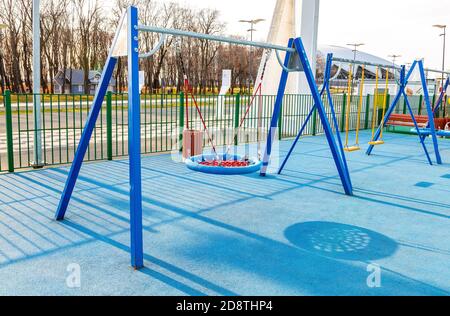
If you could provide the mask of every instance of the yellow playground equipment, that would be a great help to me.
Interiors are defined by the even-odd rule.
[[[361,81],[359,89],[359,97],[357,113],[356,136],[355,143],[353,146],[349,146],[349,132],[351,109],[351,105],[353,88],[352,84],[353,80],[352,65],[350,65],[350,69],[348,79],[347,99],[346,120],[345,128],[346,132],[346,139],[344,149],[347,152],[352,152],[357,151],[361,149],[359,145],[359,136],[361,120],[361,116],[363,104],[363,98],[365,78],[365,67],[366,66],[362,65]]]
[[[378,66],[376,69],[376,78],[375,87],[374,102],[372,122],[372,139],[368,144],[375,146],[384,144],[383,138],[384,122],[384,118],[386,114],[387,102],[389,86],[389,73],[386,69],[386,77],[384,94],[383,109],[382,113],[380,135],[379,140],[375,141],[375,134],[377,129],[378,115],[378,100],[379,74],[380,70]]]

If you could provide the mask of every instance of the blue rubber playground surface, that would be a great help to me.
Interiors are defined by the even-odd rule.
[[[0,175],[0,295],[326,295],[450,295],[450,140],[440,140],[441,152],[445,165],[429,166],[416,136],[386,134],[386,145],[375,148],[374,156],[368,157],[362,151],[348,154],[355,196],[345,197],[324,136],[311,137],[302,139],[283,176],[271,175],[263,179],[256,174],[237,176],[220,176],[196,173],[172,161],[170,155],[143,157],[144,228],[145,268],[138,272],[130,268],[128,205],[128,160],[84,164],[64,223],[55,222],[53,218],[69,167]],[[80,269],[80,287],[69,287],[67,280],[75,263]],[[374,287],[371,276],[378,266],[381,270],[379,286]],[[286,153],[291,141],[280,143],[281,153]],[[366,144],[370,135],[364,131],[361,143]]]

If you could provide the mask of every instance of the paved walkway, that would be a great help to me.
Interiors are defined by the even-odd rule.
[[[172,161],[168,155],[145,157],[143,163],[145,270],[133,271],[129,266],[128,161],[117,161],[86,164],[83,169],[65,222],[59,223],[52,220],[68,171],[67,167],[0,175],[0,294],[77,295],[402,295],[450,295],[450,277],[450,141],[440,140],[445,166],[429,166],[415,136],[386,134],[386,145],[377,148],[371,158],[360,152],[349,154],[349,161],[355,192],[355,197],[345,197],[323,136],[303,139],[283,175],[264,178],[255,175],[223,177],[195,173]],[[282,154],[288,149],[289,142],[281,142]],[[369,135],[363,132],[362,145],[368,141]]]

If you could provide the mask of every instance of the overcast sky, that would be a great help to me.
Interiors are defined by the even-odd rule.
[[[428,68],[441,68],[442,60],[442,37],[438,37],[440,30],[432,28],[432,24],[446,24],[450,26],[450,0],[321,0],[319,28],[319,43],[345,46],[346,43],[363,42],[367,45],[362,50],[385,58],[392,54],[401,54],[400,63],[406,63],[418,58],[425,58],[425,63]],[[244,34],[249,27],[236,22],[240,19],[263,18],[268,20],[257,26],[258,32],[255,38],[264,40],[267,34],[273,10],[276,0],[177,0],[178,2],[200,8],[207,7],[220,9],[223,20],[228,23],[228,33]],[[450,41],[447,57],[447,69],[450,69]]]

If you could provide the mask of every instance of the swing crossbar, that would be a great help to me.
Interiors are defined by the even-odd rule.
[[[360,65],[377,67],[389,69],[394,69],[399,70],[402,68],[401,67],[394,65],[392,65],[377,63],[370,62],[358,60],[348,59],[343,58],[333,57],[333,61],[335,62],[346,63],[356,65]]]
[[[295,48],[289,47],[263,42],[250,41],[233,38],[229,37],[207,34],[168,28],[162,28],[153,26],[139,25],[137,30],[144,32],[149,32],[176,36],[183,37],[187,37],[206,40],[240,45],[257,47],[267,49],[271,49],[279,51],[283,51],[292,53],[296,52]]]
[[[358,65],[363,65],[368,66],[379,67],[384,69],[388,69],[401,70],[401,67],[397,65],[377,63],[359,60],[347,59],[345,58],[333,57],[333,61],[336,62],[353,64]],[[424,68],[424,71],[428,73],[430,72],[435,73],[450,75],[450,71],[445,71],[434,69],[428,68]]]

